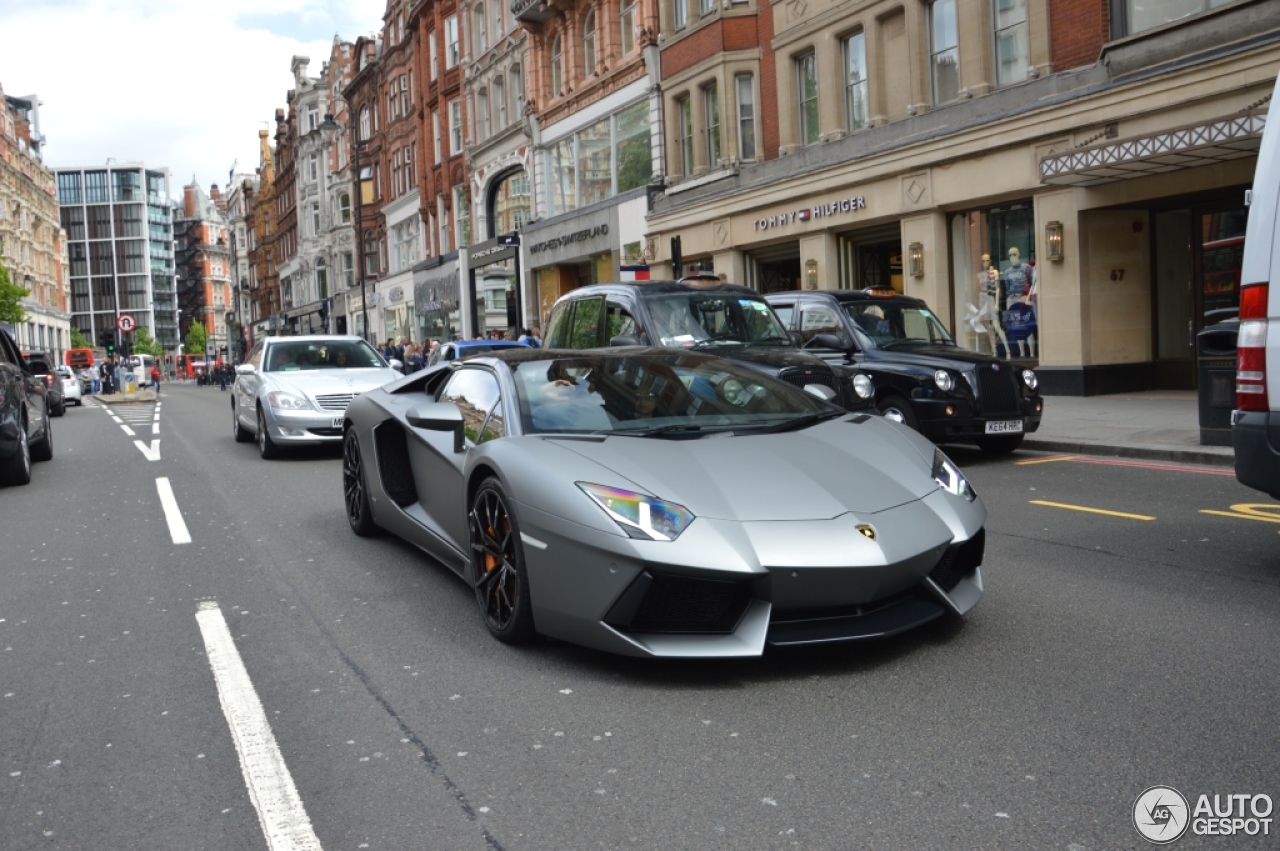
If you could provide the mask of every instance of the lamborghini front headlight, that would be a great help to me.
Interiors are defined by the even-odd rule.
[[[671,541],[676,539],[695,518],[693,514],[682,505],[622,489],[578,481],[576,485],[613,519],[630,537],[645,540]]]

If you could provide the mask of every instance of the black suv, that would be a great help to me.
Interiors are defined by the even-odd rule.
[[[24,357],[33,374],[44,381],[50,414],[55,417],[64,415],[66,411],[65,393],[63,388],[61,376],[57,374],[52,361],[46,352],[39,351],[25,352]]]
[[[829,388],[835,395],[834,400],[850,411],[875,411],[870,378],[839,366],[833,367],[819,357],[798,350],[762,295],[748,288],[724,283],[714,276],[690,276],[677,281],[649,281],[599,284],[579,288],[561,297],[551,309],[544,344],[551,348],[582,349],[629,345],[645,345],[696,350],[738,362],[798,387],[816,384]]]
[[[33,373],[16,345],[6,331],[0,330],[0,485],[27,484],[31,477],[31,461],[51,460],[53,449],[45,382]]]
[[[886,417],[903,422],[937,443],[976,442],[984,451],[1009,453],[1021,444],[1024,434],[1038,430],[1044,405],[1037,391],[1038,381],[1032,369],[959,347],[923,301],[897,294],[891,289],[866,290],[798,291],[770,294],[765,296],[798,345],[834,364],[848,365],[867,371],[873,380],[876,405]]]

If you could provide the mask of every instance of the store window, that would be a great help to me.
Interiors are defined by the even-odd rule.
[[[1135,34],[1181,20],[1232,3],[1236,0],[1162,0],[1156,3],[1149,0],[1111,0],[1113,37],[1118,38]]]
[[[693,144],[692,109],[688,95],[676,99],[676,111],[677,115],[676,134],[681,172],[686,177],[692,174],[694,167]]]
[[[551,215],[565,213],[647,184],[652,178],[652,157],[649,142],[649,119],[647,102],[641,101],[548,146],[544,154],[546,166],[546,185]]]
[[[951,274],[955,309],[954,336],[958,344],[971,350],[993,355],[1002,359],[1033,363],[1039,360],[1038,303],[1039,292],[1035,253],[1035,224],[1032,201],[1028,199],[1001,206],[955,214],[950,221],[952,251]]]
[[[810,145],[818,142],[819,130],[818,93],[816,54],[811,51],[795,59],[796,74],[798,86],[798,109],[799,137],[801,145]]]
[[[868,91],[865,34],[860,31],[845,38],[842,44],[844,71],[844,84],[846,129],[852,132],[864,128],[868,123]],[[996,0],[997,4],[1004,0]]]
[[[753,76],[749,74],[740,74],[735,76],[737,115],[737,125],[738,155],[744,161],[756,159],[755,131],[755,106]]]
[[[721,147],[718,88],[717,83],[713,82],[702,88],[703,118],[705,132],[707,164],[709,168],[716,168],[722,158]]]

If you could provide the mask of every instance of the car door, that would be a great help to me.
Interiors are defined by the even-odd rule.
[[[47,420],[48,408],[46,391],[43,380],[35,376],[16,346],[4,331],[0,330],[0,345],[4,351],[6,366],[6,401],[12,397],[13,413],[20,420],[24,413],[27,421],[27,432],[30,443],[35,443],[42,439],[48,426]]]
[[[453,433],[410,428],[409,454],[419,501],[427,515],[429,528],[466,557],[468,542],[467,511],[463,469],[469,452],[479,444],[505,436],[506,428],[501,393],[497,378],[491,370],[478,366],[463,366],[450,376],[438,394],[437,401],[456,405],[464,416],[464,451],[455,453]]]
[[[609,297],[606,302],[605,313],[605,322],[604,345],[614,345],[614,338],[634,339],[638,343],[642,342],[640,328],[633,311],[627,304],[615,297]]]
[[[817,334],[828,334],[843,338],[850,346],[854,346],[843,324],[838,307],[825,299],[807,298],[801,300],[797,306],[797,314],[794,321],[794,327],[798,333],[798,340],[801,347],[833,364],[843,364],[857,361],[856,353],[851,355],[849,348],[831,348],[818,346],[815,341]]]

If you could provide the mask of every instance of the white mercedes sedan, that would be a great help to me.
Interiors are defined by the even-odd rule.
[[[236,379],[232,389],[233,433],[237,443],[255,440],[263,459],[277,458],[284,447],[341,443],[343,418],[348,404],[358,395],[400,378],[400,361],[387,362],[372,346],[357,336],[311,335],[263,338],[254,346],[245,362],[236,366]]]

